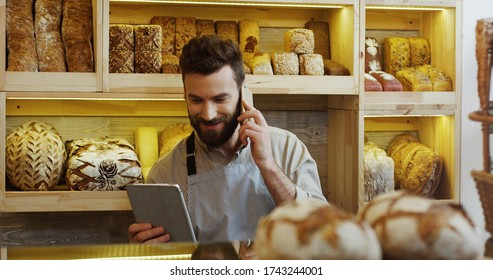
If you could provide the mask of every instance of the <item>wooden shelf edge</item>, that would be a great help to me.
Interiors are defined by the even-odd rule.
[[[7,191],[5,194],[5,207],[2,212],[57,212],[80,211],[120,211],[132,209],[125,191],[93,191],[95,192],[70,191],[24,192],[19,191],[11,192]]]

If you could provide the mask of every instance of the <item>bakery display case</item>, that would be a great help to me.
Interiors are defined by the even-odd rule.
[[[375,143],[385,150],[394,136],[404,133],[410,133],[414,135],[426,146],[437,153],[443,159],[443,168],[439,183],[434,197],[440,199],[459,201],[460,163],[459,159],[460,151],[460,140],[461,81],[460,77],[461,69],[461,1],[389,1],[367,0],[364,8],[360,46],[365,53],[365,44],[364,39],[369,37],[377,39],[379,49],[384,52],[389,50],[385,45],[386,38],[420,38],[429,42],[429,63],[445,71],[450,78],[451,84],[450,90],[402,91],[365,91],[364,82],[360,83],[363,116],[361,134],[365,136],[360,139],[363,144],[365,140]],[[360,193],[364,192],[364,185],[360,184]],[[365,203],[360,199],[360,206]],[[381,52],[381,56],[389,55]],[[382,58],[383,63],[387,62]]]

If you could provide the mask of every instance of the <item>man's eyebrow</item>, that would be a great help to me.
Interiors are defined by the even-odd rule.
[[[212,98],[223,98],[232,96],[232,94],[231,93],[223,92],[225,93],[221,93],[213,96]],[[202,97],[196,94],[192,93],[187,93],[188,97],[192,98],[203,99]]]

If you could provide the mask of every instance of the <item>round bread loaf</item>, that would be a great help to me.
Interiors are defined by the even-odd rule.
[[[429,197],[433,197],[441,177],[443,163],[441,157],[434,151],[419,142],[417,138],[410,134],[406,133],[395,137],[390,143],[387,150],[387,154],[394,160],[394,175],[395,187],[408,190],[420,196]]]
[[[181,123],[177,123],[179,124],[174,124],[167,127],[160,133],[159,138],[159,157],[163,156],[170,152],[177,144],[179,142],[186,137],[190,135],[193,130],[190,124]]]
[[[259,259],[381,259],[381,248],[375,233],[367,223],[358,221],[354,215],[332,206],[312,199],[288,202],[274,209],[271,213],[260,220],[257,228],[254,245],[255,253]]]
[[[401,190],[392,193],[380,195],[361,209],[358,215],[360,219],[368,222],[374,229],[379,238],[383,253],[384,259],[475,259],[481,256],[482,245],[480,236],[473,223],[461,206],[457,204],[447,203],[418,196],[408,191]]]
[[[50,125],[43,122],[27,122],[14,129],[7,135],[6,142],[6,172],[9,182],[14,186],[22,190],[29,191],[45,191],[53,189],[58,183],[62,176],[66,153],[62,139],[56,129]]]

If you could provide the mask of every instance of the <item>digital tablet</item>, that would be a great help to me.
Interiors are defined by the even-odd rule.
[[[169,233],[171,237],[170,241],[191,242],[196,242],[196,239],[184,199],[182,192],[177,184],[133,184],[125,186],[132,207],[134,216],[137,223],[147,222],[151,223],[153,227],[162,226]]]

